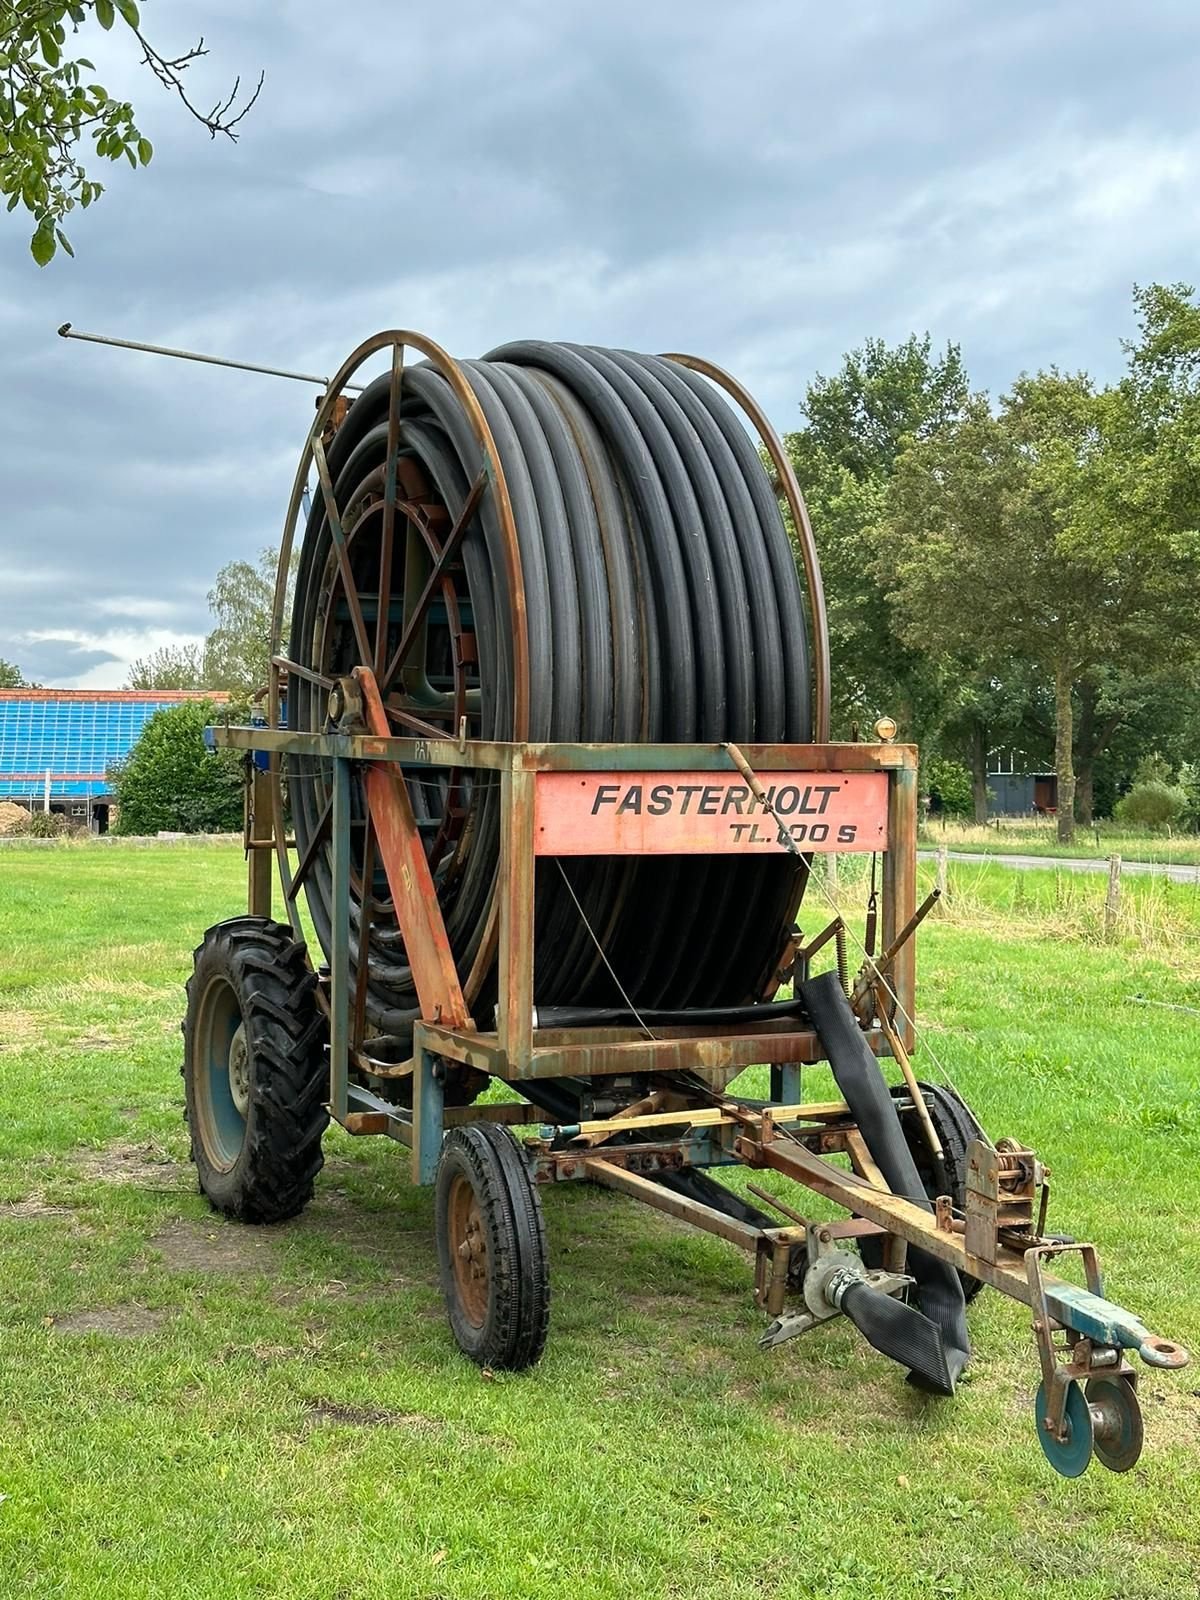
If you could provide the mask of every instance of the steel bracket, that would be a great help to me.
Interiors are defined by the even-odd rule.
[[[885,1270],[866,1271],[859,1256],[839,1248],[827,1226],[807,1226],[805,1240],[808,1262],[803,1282],[804,1310],[785,1315],[779,1314],[758,1341],[761,1348],[773,1348],[841,1314],[841,1300],[846,1288],[854,1284],[863,1284],[886,1294],[898,1294],[913,1284],[914,1279],[907,1274]]]

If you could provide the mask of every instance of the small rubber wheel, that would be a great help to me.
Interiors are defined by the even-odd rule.
[[[1062,1476],[1074,1478],[1082,1475],[1090,1463],[1093,1451],[1093,1425],[1091,1409],[1078,1382],[1072,1378],[1069,1382],[1065,1412],[1066,1436],[1062,1442],[1054,1438],[1045,1427],[1047,1404],[1044,1383],[1039,1385],[1035,1402],[1035,1412],[1038,1436],[1043,1451],[1053,1468]]]
[[[901,1127],[927,1195],[932,1203],[940,1194],[948,1194],[958,1211],[965,1211],[966,1195],[967,1149],[974,1139],[984,1137],[981,1126],[966,1104],[951,1089],[922,1083],[921,1088],[931,1120],[943,1149],[943,1161],[935,1162],[915,1107],[900,1112]],[[970,1303],[984,1287],[980,1279],[960,1271],[965,1302]],[[894,1099],[908,1100],[908,1089],[902,1085],[892,1089]]]
[[[316,1001],[316,978],[290,929],[263,918],[241,917],[211,927],[195,952],[183,1025],[185,1109],[201,1189],[217,1212],[248,1223],[275,1223],[297,1215],[309,1200],[323,1160],[321,1142],[327,1121],[328,1070],[324,1053],[325,1023]]]
[[[1136,1464],[1142,1451],[1144,1435],[1140,1404],[1134,1386],[1127,1377],[1114,1374],[1093,1377],[1086,1383],[1085,1394],[1092,1420],[1096,1456],[1104,1467],[1115,1472],[1126,1472]]]
[[[521,1370],[534,1364],[543,1352],[549,1324],[549,1269],[540,1197],[519,1147],[507,1129],[482,1122],[453,1129],[445,1138],[437,1172],[435,1210],[440,1279],[453,1335],[460,1349],[478,1365],[498,1370]]]

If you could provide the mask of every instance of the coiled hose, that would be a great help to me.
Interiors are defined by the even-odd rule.
[[[519,342],[459,365],[492,430],[513,510],[525,590],[524,623],[512,606],[495,497],[485,493],[461,546],[461,560],[430,608],[419,651],[381,688],[403,734],[419,722],[493,741],[514,737],[514,629],[526,627],[529,668],[528,738],[535,741],[806,741],[811,729],[810,657],[801,585],[775,490],[749,435],[714,386],[671,359],[557,343]],[[539,1006],[722,1007],[747,1003],[761,995],[802,893],[804,867],[783,855],[738,857],[579,858],[538,863],[534,997]],[[382,605],[389,661],[439,540],[460,515],[479,470],[480,451],[459,399],[438,367],[422,362],[403,373],[396,555],[382,596],[381,516],[391,382],[386,375],[365,388],[328,444],[328,461],[363,619],[373,631]],[[488,936],[499,850],[500,805],[495,773],[406,772],[460,973],[471,969]],[[325,680],[350,672],[361,659],[324,505],[315,499],[297,564],[289,655]],[[384,877],[374,864],[365,1007],[373,1028],[401,1034],[417,1015],[416,996]],[[328,806],[328,774],[318,760],[293,759],[286,774],[298,849],[307,852]],[[329,949],[331,868],[328,840],[317,840],[305,890],[318,938]],[[288,679],[287,725],[309,731],[325,727],[327,693],[320,685],[294,673]],[[356,981],[362,950],[366,814],[357,792],[351,954]],[[496,995],[495,962],[484,959],[469,1003],[487,1026]]]

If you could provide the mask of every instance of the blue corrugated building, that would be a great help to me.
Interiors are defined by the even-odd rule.
[[[158,711],[187,699],[222,699],[226,697],[185,691],[0,689],[0,799],[21,802],[41,810],[49,797],[50,809],[95,819],[102,826],[107,824],[108,769],[128,754],[148,720]]]

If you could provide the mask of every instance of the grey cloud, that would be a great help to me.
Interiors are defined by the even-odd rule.
[[[191,0],[162,15],[173,45],[203,31],[214,51],[201,80],[215,92],[233,71],[267,67],[268,81],[236,147],[210,143],[106,40],[99,75],[138,104],[157,152],[145,173],[113,169],[111,193],[71,227],[79,258],[36,271],[19,217],[0,218],[0,308],[5,506],[0,527],[0,652],[64,682],[96,665],[115,683],[129,652],[205,630],[205,592],[218,566],[276,540],[313,394],[297,386],[60,343],[52,335],[60,321],[325,373],[377,326],[415,325],[463,355],[526,335],[700,351],[739,373],[785,427],[809,378],[869,334],[961,339],[975,382],[1000,390],[1024,367],[1050,362],[1115,373],[1133,280],[1188,278],[1200,241],[1194,207],[1200,146],[1193,111],[1200,19],[1177,4],[1060,3],[964,8],[953,0],[873,1],[838,8],[788,1],[616,0],[596,9],[538,0],[419,9],[371,0],[342,8]],[[99,640],[86,667],[78,645],[27,642],[50,629]]]

